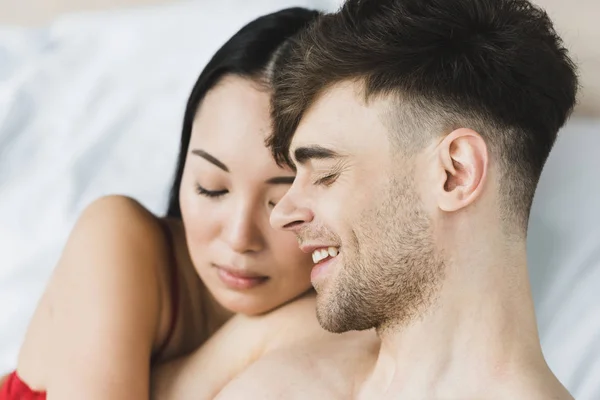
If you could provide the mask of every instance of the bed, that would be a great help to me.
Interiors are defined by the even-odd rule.
[[[133,196],[157,214],[164,211],[178,147],[181,122],[186,98],[195,78],[214,51],[238,28],[255,16],[290,5],[335,8],[336,1],[240,0],[168,2],[151,6],[69,13],[49,17],[48,22],[26,27],[0,25],[0,373],[10,370],[16,363],[17,352],[30,317],[76,217],[87,204],[99,196],[116,193]],[[530,271],[543,349],[551,368],[578,399],[600,400],[600,260],[600,143],[600,113],[594,107],[594,91],[586,93],[587,102],[562,131],[542,177],[533,205],[528,246]],[[586,62],[586,76],[593,76],[588,67],[596,59],[590,56]]]

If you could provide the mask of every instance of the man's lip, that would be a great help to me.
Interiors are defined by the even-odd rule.
[[[330,247],[334,247],[339,249],[341,246],[333,244],[304,244],[300,245],[300,250],[305,253],[310,254],[314,252],[315,250],[320,249],[327,249]]]
[[[311,271],[311,282],[313,282],[313,284],[318,281],[319,277],[323,275],[323,273],[330,270],[331,264],[335,262],[336,261],[336,257],[333,258],[329,257],[323,260],[322,260],[314,265]]]
[[[243,269],[227,266],[217,264],[213,264],[214,267],[221,269],[225,271],[229,274],[237,278],[244,279],[259,279],[268,278],[268,276],[259,274],[254,272]]]

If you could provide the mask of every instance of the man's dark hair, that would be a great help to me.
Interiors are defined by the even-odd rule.
[[[546,13],[526,0],[348,0],[338,12],[323,16],[294,41],[275,67],[273,107],[274,131],[268,142],[278,163],[292,165],[289,153],[290,143],[303,115],[328,88],[343,81],[356,81],[363,84],[365,101],[378,96],[392,95],[397,101],[393,111],[392,136],[400,139],[404,149],[432,138],[431,134],[444,135],[459,127],[475,129],[486,141],[490,152],[500,165],[504,216],[513,217],[526,228],[533,195],[543,167],[557,135],[574,107],[578,85],[575,67]]]

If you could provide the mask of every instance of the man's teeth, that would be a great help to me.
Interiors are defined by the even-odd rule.
[[[339,249],[335,247],[330,247],[326,249],[324,248],[315,250],[312,254],[313,261],[315,264],[321,261],[329,256],[333,258],[334,257],[336,257],[339,253]]]

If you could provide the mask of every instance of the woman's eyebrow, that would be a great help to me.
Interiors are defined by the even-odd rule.
[[[295,177],[293,176],[278,176],[280,177],[275,177],[271,178],[266,181],[267,184],[276,185],[289,185],[293,184]]]
[[[201,157],[226,172],[230,172],[227,166],[215,157],[203,150],[199,149],[195,149],[190,152],[193,154]]]

